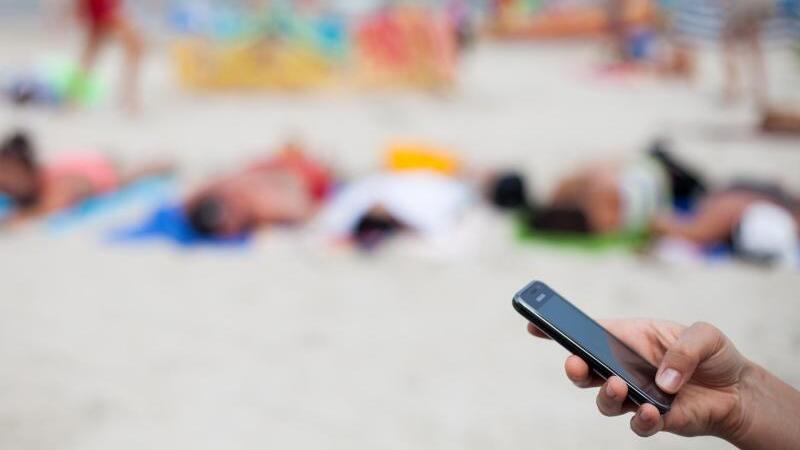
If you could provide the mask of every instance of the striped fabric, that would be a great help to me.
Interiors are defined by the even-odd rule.
[[[698,40],[715,40],[719,38],[724,23],[725,11],[723,0],[660,0],[661,7],[671,15],[673,22],[673,30],[681,37]],[[776,0],[776,15],[766,23],[763,32],[766,39],[771,42],[782,42],[791,43],[800,41],[800,0]]]

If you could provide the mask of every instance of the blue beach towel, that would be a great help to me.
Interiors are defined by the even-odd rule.
[[[135,183],[118,191],[89,199],[74,207],[62,212],[54,214],[47,219],[46,224],[48,231],[58,234],[73,230],[78,227],[112,215],[130,207],[157,204],[174,195],[175,187],[174,180],[170,177],[152,177]]]
[[[171,242],[181,247],[211,246],[234,247],[245,247],[251,240],[249,234],[228,238],[219,238],[204,236],[196,232],[191,226],[181,205],[173,203],[164,203],[140,224],[134,226],[113,231],[109,236],[109,241],[113,243],[134,243],[159,239]]]
[[[0,222],[13,212],[14,206],[13,208],[13,203],[10,198],[4,195],[0,195]]]

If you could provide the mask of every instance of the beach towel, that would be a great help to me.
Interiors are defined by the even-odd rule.
[[[546,232],[534,230],[527,225],[525,217],[521,215],[516,219],[517,237],[520,242],[529,243],[564,249],[596,253],[619,250],[632,252],[645,247],[649,241],[649,235],[645,232],[629,232],[598,235],[563,232]]]
[[[12,199],[4,195],[0,195],[0,221],[4,220],[8,216],[13,212],[14,207]]]
[[[146,206],[158,203],[172,196],[175,190],[174,180],[170,177],[151,177],[132,184],[117,191],[111,192],[88,199],[69,209],[52,215],[46,219],[46,226],[51,233],[59,234],[70,231],[76,228],[111,216],[128,208],[136,206]]]
[[[108,237],[110,243],[138,243],[159,240],[171,243],[184,248],[204,246],[245,247],[251,240],[251,234],[245,234],[233,237],[214,237],[200,234],[190,224],[183,207],[180,203],[170,202],[164,202],[140,223],[112,231]]]

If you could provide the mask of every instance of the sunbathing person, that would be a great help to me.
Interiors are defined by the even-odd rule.
[[[64,210],[92,197],[113,192],[142,178],[169,173],[172,169],[170,165],[161,163],[144,166],[133,170],[122,170],[110,159],[100,154],[88,153],[67,154],[57,157],[45,164],[40,163],[36,150],[28,136],[23,133],[17,133],[7,138],[0,148],[0,192],[10,198],[16,210],[10,220],[17,221],[30,217],[44,215]]]
[[[796,108],[772,106],[765,109],[762,115],[762,120],[760,126],[762,132],[767,133],[800,135],[800,108]]]
[[[416,234],[424,239],[442,240],[457,228],[468,207],[474,200],[472,184],[462,161],[448,149],[420,142],[408,141],[394,143],[385,150],[383,170],[351,182],[338,191],[321,215],[318,223],[323,235],[336,241],[352,243],[362,250],[372,250],[400,233]]]
[[[261,227],[273,224],[290,224],[301,223],[312,217],[332,189],[333,181],[330,170],[306,156],[297,144],[289,144],[280,154],[268,157],[241,170],[225,176],[202,188],[185,202],[186,214],[193,229],[200,235],[220,237],[233,237]]]
[[[663,149],[663,144],[657,143],[648,156],[632,163],[602,162],[587,166],[564,178],[560,181],[547,205],[532,205],[531,225],[535,230],[593,234],[608,234],[645,231],[656,213],[665,208],[670,208],[673,202],[690,202],[704,192],[704,184],[697,174],[674,159]]]
[[[351,183],[342,189],[326,208],[321,221],[325,232],[334,238],[350,241],[362,249],[370,250],[402,231],[412,232],[427,237],[443,236],[451,232],[465,211],[471,200],[469,185],[455,177],[431,170],[410,170],[397,172],[388,171],[369,176]]]
[[[746,182],[737,182],[726,188],[710,194],[700,202],[698,209],[693,215],[686,217],[674,214],[660,214],[653,223],[654,231],[663,236],[682,239],[703,247],[725,244],[730,244],[737,255],[759,262],[774,262],[796,264],[799,252],[798,243],[798,235],[800,228],[800,198],[794,196],[777,186],[766,183]]]

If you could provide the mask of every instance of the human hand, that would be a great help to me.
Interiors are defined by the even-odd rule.
[[[621,378],[614,376],[605,381],[591,371],[586,362],[574,355],[566,359],[565,368],[567,376],[576,386],[583,388],[601,387],[597,397],[597,407],[604,416],[616,416],[636,411],[630,423],[631,428],[638,436],[647,437],[665,431],[685,436],[713,435],[733,442],[746,430],[749,419],[743,406],[747,374],[754,366],[739,353],[729,339],[714,326],[701,322],[688,327],[668,321],[646,320],[601,320],[602,325],[658,369],[655,383],[665,392],[676,395],[670,411],[662,417],[655,406],[647,403],[638,407],[627,400],[628,386]],[[529,330],[535,336],[546,338],[545,334],[530,323]]]

